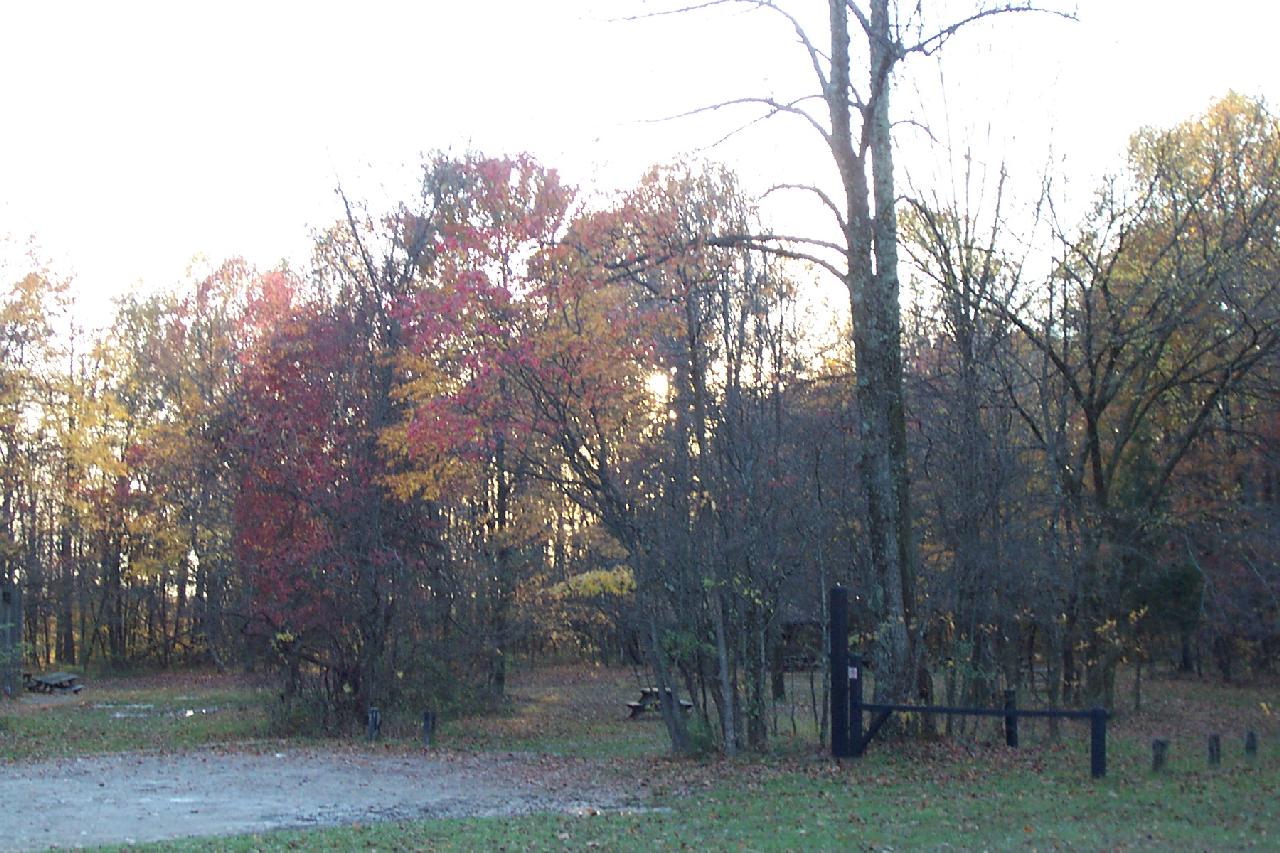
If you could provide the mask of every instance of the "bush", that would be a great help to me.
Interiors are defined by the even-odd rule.
[[[334,735],[343,729],[340,712],[324,689],[321,678],[302,676],[291,686],[281,692],[278,702],[272,703],[268,712],[268,731],[273,736],[285,738],[301,736]]]
[[[692,717],[688,722],[689,755],[696,758],[702,758],[710,756],[719,752],[720,748],[719,740],[711,725],[699,717]]]

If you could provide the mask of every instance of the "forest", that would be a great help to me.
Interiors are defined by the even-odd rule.
[[[841,181],[833,192],[811,188],[832,218],[830,234],[778,234],[733,171],[706,160],[657,165],[631,189],[591,200],[530,155],[433,154],[390,208],[339,193],[345,215],[316,235],[309,268],[258,269],[233,257],[163,291],[124,298],[102,333],[80,329],[66,280],[43,264],[0,270],[0,587],[22,599],[21,643],[8,653],[27,668],[212,666],[275,672],[285,696],[330,731],[360,724],[367,707],[467,705],[502,697],[511,660],[575,658],[638,665],[694,702],[689,718],[667,702],[662,715],[675,752],[704,737],[726,753],[765,749],[784,670],[820,667],[828,644],[824,592],[837,583],[851,589],[855,643],[869,654],[881,698],[991,705],[1006,687],[1036,686],[1050,704],[1115,706],[1117,671],[1161,665],[1228,681],[1276,669],[1280,638],[1280,121],[1261,100],[1230,93],[1173,127],[1135,129],[1123,168],[1099,185],[1078,217],[1062,214],[1050,179],[1033,209],[1004,209],[1002,176],[974,194],[915,194],[894,184],[887,69],[854,83],[847,20],[828,51],[811,48],[822,85],[820,127]],[[847,290],[842,316],[816,316],[810,295],[823,279]],[[930,41],[888,49],[871,37],[868,68],[885,69]]]

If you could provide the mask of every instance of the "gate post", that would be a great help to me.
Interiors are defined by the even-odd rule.
[[[855,757],[861,757],[865,750],[863,730],[863,705],[864,697],[863,678],[864,672],[863,659],[860,654],[854,654],[849,657],[850,687],[850,726],[851,754]]]
[[[1004,719],[1006,742],[1008,747],[1015,748],[1019,746],[1018,723],[1018,717],[1016,713],[1016,693],[1014,689],[1005,689],[1004,694],[1004,709],[1006,713]]]
[[[842,758],[851,756],[849,722],[848,618],[848,591],[843,587],[837,584],[829,592],[829,663],[831,730],[831,753],[834,758]]]
[[[1107,769],[1106,742],[1106,711],[1101,707],[1095,706],[1089,711],[1091,739],[1091,748],[1090,752],[1091,764],[1091,776],[1096,779],[1105,777]]]

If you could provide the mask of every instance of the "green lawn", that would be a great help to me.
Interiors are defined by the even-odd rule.
[[[185,749],[258,740],[268,737],[268,705],[275,691],[249,685],[241,679],[210,675],[173,675],[142,678],[89,678],[84,692],[74,696],[27,696],[19,703],[0,703],[0,761],[139,750]]]

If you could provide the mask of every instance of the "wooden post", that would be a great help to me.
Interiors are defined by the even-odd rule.
[[[380,735],[380,712],[378,708],[374,707],[369,707],[367,717],[367,738],[372,741],[377,739]]]
[[[1091,748],[1090,752],[1091,762],[1091,776],[1096,779],[1105,777],[1107,768],[1106,743],[1106,712],[1102,707],[1096,706],[1090,710]]]
[[[1208,763],[1210,767],[1218,767],[1221,763],[1221,738],[1219,733],[1211,733],[1208,738]]]
[[[1016,694],[1014,689],[1005,689],[1004,694],[1004,709],[1006,713],[1004,719],[1006,745],[1011,748],[1019,747],[1018,718],[1016,712]]]
[[[1155,738],[1152,742],[1152,772],[1157,773],[1162,772],[1166,766],[1169,743],[1167,739]]]
[[[842,758],[851,756],[848,711],[849,707],[848,638],[848,592],[844,587],[837,585],[830,590],[829,621],[830,646],[829,653],[831,693],[831,750],[833,758]]]
[[[1255,731],[1247,731],[1244,743],[1244,750],[1246,758],[1250,760],[1256,759],[1258,750],[1258,740]]]

